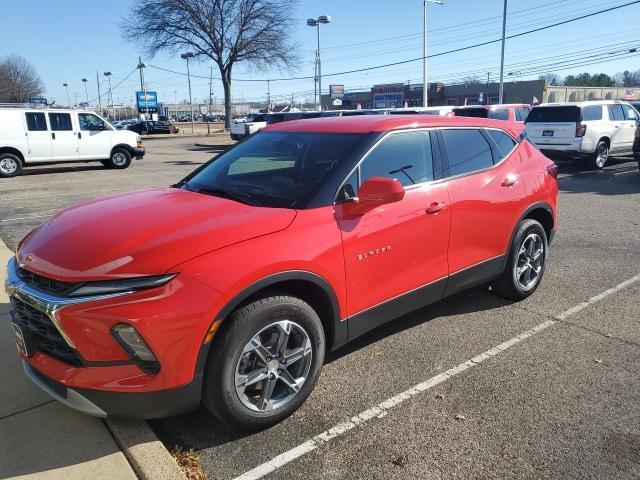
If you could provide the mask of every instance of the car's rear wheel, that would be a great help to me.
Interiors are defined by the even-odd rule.
[[[532,219],[524,219],[518,227],[507,260],[506,267],[500,278],[491,285],[493,290],[499,295],[512,300],[521,300],[532,294],[540,284],[545,270],[548,246],[548,242],[545,230],[540,223]]]
[[[110,158],[104,164],[110,168],[117,169],[124,169],[128,167],[131,163],[131,155],[127,149],[118,147],[114,149],[111,154]]]
[[[593,169],[599,170],[603,168],[606,164],[608,160],[609,154],[609,148],[608,144],[604,141],[600,141],[597,146],[594,153],[588,158],[588,166]]]
[[[16,155],[9,153],[2,153],[0,156],[0,177],[13,177],[19,174],[22,169],[23,164],[20,158]]]
[[[317,313],[305,302],[297,298],[284,295],[274,295],[255,300],[239,309],[226,319],[213,344],[207,362],[203,387],[203,402],[207,409],[221,421],[234,428],[253,430],[265,428],[278,423],[299,408],[314,388],[324,361],[325,341],[322,325]]]

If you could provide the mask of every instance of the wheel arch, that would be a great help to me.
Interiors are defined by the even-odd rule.
[[[18,156],[21,161],[22,161],[23,165],[25,164],[25,157],[22,152],[18,149],[14,147],[5,146],[1,146],[3,147],[0,147],[0,154],[9,153]]]
[[[597,145],[602,141],[604,141],[607,145],[608,148],[611,148],[611,141],[609,137],[605,135],[604,135],[600,137],[596,143],[596,148],[597,150]]]
[[[220,311],[216,317],[224,322],[232,312],[266,293],[275,291],[297,297],[309,304],[316,312],[320,318],[325,334],[328,350],[333,350],[347,343],[348,334],[346,321],[341,321],[338,299],[329,282],[319,275],[308,271],[295,270],[281,272],[270,275],[253,283],[232,297]],[[201,374],[204,370],[211,342],[201,345],[196,367],[196,375]]]
[[[553,228],[555,221],[553,210],[550,204],[546,202],[536,202],[530,206],[524,211],[515,224],[513,229],[505,256],[503,267],[503,269],[506,268],[507,261],[511,250],[518,227],[523,220],[530,219],[538,221],[544,229],[547,236],[547,242],[550,243],[553,236]]]
[[[135,156],[135,151],[133,147],[125,143],[118,143],[111,148],[109,156],[110,157],[112,156],[115,150],[120,148],[123,149],[127,150],[131,156]]]

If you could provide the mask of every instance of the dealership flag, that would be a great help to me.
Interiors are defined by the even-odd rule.
[[[535,105],[539,104],[540,103],[536,96],[534,95],[532,100],[532,104]]]

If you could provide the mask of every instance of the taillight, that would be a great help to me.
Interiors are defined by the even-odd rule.
[[[582,137],[585,135],[587,127],[586,125],[581,123],[577,123],[576,125],[576,129],[575,136],[578,137]]]
[[[551,176],[556,179],[558,178],[558,168],[556,164],[555,163],[548,165],[546,168],[547,173]]]

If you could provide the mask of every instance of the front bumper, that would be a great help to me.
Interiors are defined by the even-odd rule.
[[[134,155],[136,159],[143,159],[143,158],[145,154],[145,148],[143,147],[137,147],[133,149],[134,151]]]
[[[90,389],[70,388],[48,377],[34,368],[27,361],[21,360],[26,376],[45,392],[58,401],[73,409],[85,414],[97,417],[114,417],[144,419],[162,418],[194,410],[199,407],[202,383],[202,374],[196,376],[193,381],[186,385],[178,388],[152,392],[110,392]]]

